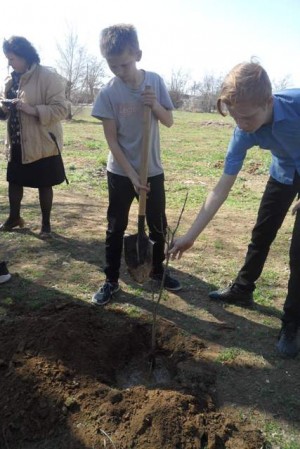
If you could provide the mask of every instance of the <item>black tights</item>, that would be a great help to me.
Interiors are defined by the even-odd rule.
[[[39,187],[39,198],[40,206],[42,214],[42,230],[46,231],[50,229],[50,218],[53,200],[53,190],[51,186],[49,187]],[[10,214],[8,220],[12,222],[20,218],[21,203],[23,196],[23,187],[13,183],[9,183],[9,194]]]

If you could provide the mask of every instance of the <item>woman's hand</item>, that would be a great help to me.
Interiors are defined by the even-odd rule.
[[[20,100],[18,100],[16,104],[16,109],[26,114],[33,116],[38,116],[38,112],[36,107],[34,106],[30,106],[29,104],[25,103]]]
[[[194,243],[194,241],[189,238],[186,233],[184,236],[174,239],[172,246],[168,252],[171,256],[172,260],[181,258],[184,251],[185,251],[192,247]]]
[[[4,112],[7,113],[14,107],[15,107],[18,100],[16,99],[12,99],[2,98],[1,101],[1,106]]]

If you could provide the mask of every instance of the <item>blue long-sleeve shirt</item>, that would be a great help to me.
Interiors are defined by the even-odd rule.
[[[273,95],[273,118],[272,123],[264,125],[253,133],[248,133],[236,127],[229,144],[225,160],[224,173],[230,175],[236,175],[241,169],[248,150],[254,146],[258,146],[264,150],[270,150],[272,155],[272,162],[270,168],[270,175],[279,182],[285,184],[292,184],[296,170],[300,175],[300,89],[288,89]]]

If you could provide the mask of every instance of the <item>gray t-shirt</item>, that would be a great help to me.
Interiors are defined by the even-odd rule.
[[[143,103],[141,98],[141,94],[147,84],[155,91],[158,102],[165,108],[169,110],[173,110],[173,105],[163,80],[158,74],[151,72],[145,72],[144,80],[141,86],[137,89],[133,89],[127,86],[120,78],[116,77],[112,78],[108,84],[99,92],[92,109],[92,116],[100,119],[113,119],[116,123],[119,144],[129,162],[138,173],[140,167],[143,133]],[[152,114],[151,118],[150,141],[148,176],[155,176],[163,173],[163,169],[160,154],[160,144],[159,127],[157,118]],[[107,170],[113,173],[125,176],[127,176],[113,156],[109,151],[107,166]]]

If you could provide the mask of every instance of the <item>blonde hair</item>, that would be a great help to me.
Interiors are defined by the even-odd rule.
[[[134,26],[130,24],[119,24],[108,27],[102,30],[100,38],[100,49],[101,53],[104,58],[121,55],[124,51],[128,49],[133,52],[140,50],[139,45],[138,38],[136,30]]]
[[[221,92],[217,101],[217,108],[219,113],[224,116],[226,115],[222,107],[225,103],[226,106],[233,106],[242,103],[248,103],[254,106],[266,106],[272,95],[272,86],[268,75],[264,68],[258,63],[252,62],[251,62],[237,64],[227,75],[224,80],[221,88]]]

